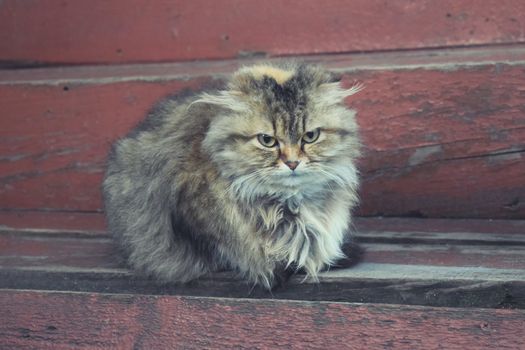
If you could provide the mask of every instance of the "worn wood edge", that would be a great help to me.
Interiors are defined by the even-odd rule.
[[[142,295],[174,295],[181,296],[286,300],[329,301],[360,303],[433,306],[438,307],[477,307],[498,309],[502,308],[525,309],[525,281],[446,280],[432,279],[421,280],[388,278],[384,279],[365,278],[345,279],[336,278],[322,281],[318,283],[302,283],[303,277],[297,277],[288,283],[271,292],[253,286],[240,279],[235,279],[232,273],[223,273],[193,281],[187,284],[158,284],[151,280],[123,273],[103,273],[42,271],[0,269],[0,290],[22,290],[105,293]]]
[[[319,273],[319,281],[324,282],[368,278],[380,280],[394,279],[401,280],[426,280],[430,279],[435,280],[487,281],[525,281],[525,270],[521,269],[505,269],[471,266],[444,266],[397,264],[363,262],[351,268],[347,269],[338,269]],[[71,266],[48,264],[44,266],[21,266],[11,267],[5,270],[50,272],[71,273],[115,273],[127,276],[134,274],[126,268],[99,268]],[[292,278],[290,282],[299,283],[318,283],[314,280],[306,279],[300,275]],[[0,269],[6,269],[1,266]]]
[[[525,244],[525,233],[517,233],[499,234],[463,232],[445,232],[441,233],[433,232],[420,232],[416,231],[404,232],[374,231],[363,231],[353,235],[361,242],[371,242],[376,243],[380,242],[389,243],[419,243],[423,244],[428,243],[439,242],[443,244],[460,244],[483,245],[520,245]]]
[[[109,234],[106,230],[88,229],[64,229],[32,228],[27,228],[11,227],[0,223],[0,235],[5,234],[17,234],[27,236],[35,236],[50,237],[55,236],[59,237],[88,238],[92,237],[95,238],[110,238]]]
[[[0,85],[46,85],[55,86],[65,84],[106,84],[135,81],[148,82],[157,82],[177,80],[185,81],[202,78],[223,79],[240,66],[253,64],[261,61],[278,62],[292,59],[317,64],[323,64],[334,72],[345,73],[380,70],[412,70],[417,69],[446,70],[455,70],[481,66],[496,65],[525,65],[525,45],[500,45],[488,47],[402,51],[367,53],[302,56],[297,56],[286,58],[251,59],[239,60],[206,61],[175,63],[159,63],[81,66],[5,70],[0,69]]]
[[[240,303],[251,303],[272,305],[273,304],[285,304],[292,303],[300,305],[311,304],[335,304],[331,301],[312,301],[279,299],[275,299],[270,295],[270,300],[259,300],[255,298],[214,297],[214,296],[207,297],[203,296],[187,296],[167,295],[166,298],[173,299],[201,300],[220,301],[229,302],[233,304]],[[16,294],[25,292],[30,293],[38,293],[50,295],[62,295],[66,296],[70,294],[84,295],[92,293],[80,292],[65,292],[57,290],[42,290],[44,291],[5,288],[1,288],[1,293],[8,293]],[[154,296],[148,294],[132,293],[118,293],[117,295],[114,293],[95,293],[102,297],[127,298],[125,297],[136,298],[144,297],[149,298]],[[387,308],[387,309],[398,310],[398,307],[390,304],[378,303],[370,306],[377,306]],[[340,301],[336,304],[362,306],[370,303],[348,302]],[[409,309],[417,310],[415,309],[424,310],[429,308],[426,306],[412,305],[406,307]],[[472,308],[469,310],[474,312],[479,311],[484,312],[486,308]],[[516,310],[517,313],[522,313],[525,317],[525,311]],[[446,308],[440,308],[440,310],[444,310]],[[513,312],[508,310],[504,312]]]
[[[525,245],[517,244],[504,244],[500,245],[496,243],[490,244],[482,244],[478,245],[474,244],[468,244],[468,242],[440,241],[436,241],[430,242],[411,242],[407,243],[403,242],[389,242],[385,243],[381,241],[372,241],[369,243],[363,243],[360,240],[359,244],[365,251],[365,255],[370,252],[374,253],[379,252],[418,252],[432,254],[442,252],[448,252],[452,249],[457,252],[479,253],[484,255],[503,256],[521,255],[525,254]]]
[[[407,279],[417,280],[434,279],[442,280],[485,281],[525,281],[525,270],[517,269],[501,269],[481,267],[452,267],[446,266],[412,265],[391,264],[379,263],[368,263],[364,262],[350,269],[333,270],[320,274],[320,280],[331,279],[335,278],[338,279],[357,278],[398,279],[402,280]]]

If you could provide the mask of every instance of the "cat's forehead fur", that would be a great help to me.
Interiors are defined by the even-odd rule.
[[[306,119],[309,115],[308,110],[314,92],[319,86],[333,81],[332,75],[320,67],[314,66],[289,64],[285,66],[277,66],[265,64],[242,68],[234,74],[229,86],[232,91],[237,91],[250,98],[257,98],[261,103],[257,106],[260,110],[260,114],[264,114],[267,122],[271,123],[274,133],[278,136],[289,138],[293,142],[297,142],[305,131]]]
[[[240,91],[245,93],[264,92],[273,92],[278,94],[279,92],[296,93],[314,88],[324,83],[333,82],[334,80],[331,74],[319,66],[289,63],[280,65],[263,64],[245,67],[240,69],[233,75],[229,85],[230,89]]]
[[[235,113],[226,113],[217,119],[214,124],[221,125],[221,130],[229,130],[247,136],[262,133],[267,133],[287,142],[299,143],[305,132],[311,131],[316,128],[341,129],[347,129],[353,125],[353,113],[344,106],[344,98],[360,91],[360,86],[355,86],[349,89],[344,89],[331,73],[319,66],[286,62],[278,64],[268,63],[244,67],[233,74],[228,84],[228,89],[221,91],[216,95],[204,94],[198,102],[219,105]]]
[[[274,79],[277,83],[282,85],[288,80],[289,80],[294,73],[294,70],[289,68],[287,69],[282,68],[268,65],[255,65],[239,72],[239,74],[245,74],[252,75],[254,79],[259,80],[263,79],[265,77],[269,77]]]

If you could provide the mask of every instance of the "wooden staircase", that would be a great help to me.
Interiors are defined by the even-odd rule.
[[[29,1],[3,0],[0,9],[0,349],[214,348],[431,349],[525,349],[525,2],[517,0],[367,1],[211,1],[67,0]],[[366,250],[364,262],[354,268],[324,273],[318,285],[295,277],[289,284],[271,294],[250,287],[226,271],[185,285],[160,285],[134,275],[121,264],[105,228],[99,188],[109,145],[139,121],[156,101],[171,93],[221,80],[241,65],[288,56],[325,65],[343,76],[344,85],[360,80],[367,88],[347,101],[358,113],[365,150],[360,166],[363,182],[355,234]]]

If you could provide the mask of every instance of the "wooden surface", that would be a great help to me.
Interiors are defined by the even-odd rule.
[[[86,349],[128,348],[141,349],[170,348],[201,349],[206,348],[220,349],[229,348],[366,349],[386,348],[403,349],[438,349],[446,342],[447,349],[519,349],[524,347],[525,310],[511,310],[466,309],[458,313],[458,309],[380,305],[363,305],[343,303],[307,302],[175,297],[168,296],[118,295],[105,294],[1,291],[0,304],[4,305],[0,325],[1,344],[3,348],[26,347],[45,349],[68,349],[75,347]]]
[[[318,58],[333,70],[345,73],[343,82],[362,81],[367,89],[348,99],[348,104],[358,110],[365,152],[360,166],[363,180],[359,215],[371,216],[462,217],[497,218],[525,218],[525,187],[523,181],[525,177],[525,119],[524,115],[525,95],[524,85],[525,49],[512,47],[483,50],[458,50],[436,57],[432,52],[412,54],[353,56]],[[2,215],[12,222],[17,216],[12,211],[29,212],[50,211],[85,215],[102,211],[99,188],[106,154],[110,144],[134,125],[156,101],[165,95],[186,87],[195,88],[210,80],[221,79],[235,68],[238,62],[221,62],[214,64],[183,64],[152,66],[102,67],[8,71],[0,72],[0,100],[4,113],[0,122],[0,137],[1,209],[10,213]],[[387,62],[395,65],[388,69]]]
[[[332,270],[321,275],[319,284],[304,280],[300,274],[272,293],[250,286],[227,271],[207,276],[187,284],[160,284],[133,274],[122,265],[110,238],[100,231],[36,229],[2,229],[0,236],[0,349],[25,348],[51,349],[164,348],[275,348],[366,349],[381,348],[404,349],[422,348],[473,349],[521,349],[525,344],[522,335],[525,323],[525,221],[508,220],[378,219],[359,218],[356,223],[356,236],[366,251],[363,262],[351,269]]]
[[[0,0],[0,349],[26,348],[37,349],[273,348],[366,349],[525,349],[525,220],[491,220],[495,219],[525,219],[525,30],[525,3],[520,0],[327,1],[181,0],[45,1]],[[160,284],[132,273],[121,262],[110,238],[106,235],[99,190],[108,145],[132,127],[159,98],[171,93],[224,79],[241,65],[269,57],[298,55],[343,74],[346,86],[360,80],[367,88],[347,102],[358,110],[365,150],[360,167],[363,179],[359,215],[409,218],[356,218],[356,237],[367,251],[361,264],[353,268],[324,272],[318,285],[298,275],[273,293],[248,285],[230,272],[216,273],[187,284]],[[413,217],[481,218],[476,220],[417,219]]]
[[[0,59],[7,65],[110,63],[232,58],[236,57],[290,55],[403,49],[525,42],[525,3],[520,0],[465,0],[417,1],[403,0],[388,2],[378,0],[330,1],[307,0],[279,1],[234,0],[208,1],[167,1],[124,0],[112,1],[93,0],[88,2],[68,0],[28,1],[5,0],[0,3]]]
[[[91,213],[73,212],[30,211],[10,210],[0,210],[0,228],[23,228],[53,230],[67,230],[72,231],[81,230],[102,233],[106,228],[106,224],[104,214],[100,212]]]
[[[268,298],[324,301],[335,301],[465,307],[525,308],[525,221],[500,221],[495,225],[486,225],[484,232],[477,229],[483,224],[480,220],[461,220],[460,224],[451,220],[402,219],[361,219],[357,221],[356,237],[366,251],[363,262],[352,269],[332,270],[321,275],[321,284],[304,281],[302,275],[295,276],[284,288],[276,290],[271,294],[247,284],[228,272],[214,274],[185,285],[170,284],[158,285],[153,281],[131,274],[121,262],[110,238],[99,232],[39,230],[3,230],[0,234],[0,288],[17,289],[146,294],[203,296],[245,298]],[[423,222],[427,223],[425,229],[421,229]]]

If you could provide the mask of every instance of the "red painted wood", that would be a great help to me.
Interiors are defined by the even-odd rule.
[[[433,219],[395,218],[369,218],[357,217],[355,219],[356,231],[365,233],[368,232],[390,232],[394,234],[415,232],[424,233],[438,233],[442,232],[459,233],[478,233],[497,234],[502,236],[506,234],[525,234],[525,220],[495,220],[473,219]]]
[[[367,89],[347,102],[358,110],[365,150],[361,168],[363,176],[361,215],[419,215],[433,217],[468,217],[525,218],[524,154],[525,144],[524,89],[523,65],[485,65],[470,67],[412,69],[377,71],[365,70],[349,73],[345,79],[364,81]],[[122,135],[139,120],[156,100],[185,86],[198,86],[204,79],[187,79],[176,76],[165,79],[132,75],[129,81],[122,77],[115,81],[89,80],[54,85],[54,81],[41,81],[37,84],[3,82],[0,86],[0,103],[5,111],[0,122],[0,144],[2,184],[0,191],[2,208],[38,210],[46,209],[80,211],[98,211],[102,209],[99,190],[106,153],[112,140]]]
[[[242,65],[248,65],[261,62],[261,58],[248,58],[240,60],[207,60],[173,63],[126,64],[112,65],[101,65],[45,67],[26,69],[12,69],[0,70],[0,82],[6,83],[57,84],[67,82],[77,84],[142,80],[151,81],[206,77],[222,78]],[[353,54],[331,54],[307,56],[301,57],[303,61],[323,64],[338,71],[342,71],[350,69],[354,71],[404,69],[422,67],[432,67],[442,69],[455,69],[458,65],[473,66],[479,66],[483,64],[493,64],[506,62],[516,64],[525,60],[525,48],[521,45],[511,44],[485,47],[445,48],[438,50],[433,49],[401,51],[376,52]],[[267,61],[279,61],[283,58],[271,58]]]
[[[101,1],[49,0],[45,2],[5,0],[0,3],[0,60],[24,63],[38,62],[53,63],[89,63],[161,61],[230,58],[261,52],[270,56],[436,47],[475,45],[497,43],[513,43],[525,41],[525,3],[520,0],[469,0],[415,1],[406,0],[387,2],[378,0],[336,1],[296,0],[283,2],[278,0],[263,1],[249,0],[196,1],[166,0],[151,2],[141,0]]]
[[[105,218],[102,213],[57,212],[39,211],[0,211],[0,226],[18,229],[27,228],[35,229],[58,230],[71,230],[75,231],[79,230],[91,232],[95,234],[102,234],[106,227]]]
[[[191,87],[201,83],[198,79],[190,82],[174,80],[166,82],[145,83],[137,82],[129,83],[44,86],[19,85],[9,86],[0,86],[0,99],[6,113],[0,122],[2,142],[0,146],[2,183],[0,191],[2,207],[10,207],[30,209],[40,209],[44,208],[101,211],[100,184],[106,155],[113,140],[123,135],[140,120],[158,99],[183,87]]]
[[[519,220],[453,219],[434,219],[428,218],[424,219],[404,218],[376,218],[356,217],[354,220],[356,233],[379,232],[390,232],[397,233],[418,232],[425,233],[456,232],[497,234],[501,235],[510,234],[525,234],[525,220]],[[81,231],[85,233],[105,235],[106,225],[104,213],[82,213],[35,211],[24,211],[16,210],[0,211],[0,225],[8,229],[33,229],[42,230],[49,233],[54,232]]]
[[[408,215],[464,217],[524,217],[525,175],[525,122],[523,103],[525,92],[520,86],[524,83],[522,68],[486,66],[454,71],[440,71],[418,70],[403,72],[367,72],[351,76],[367,83],[367,89],[351,103],[360,113],[359,119],[366,149],[363,161],[363,185],[361,215]]]
[[[113,269],[122,267],[118,262],[118,254],[111,239],[105,235],[100,238],[77,238],[71,235],[57,234],[50,237],[24,235],[18,232],[14,234],[0,234],[0,265],[5,268],[10,267],[33,267],[43,269],[69,268],[78,269],[91,269],[95,272],[101,269]]]
[[[407,245],[400,249],[397,249],[390,246],[377,246],[365,244],[366,254],[364,261],[374,263],[396,264],[403,265],[415,265],[460,267],[485,267],[501,269],[525,269],[525,249],[521,248],[508,250],[504,247],[497,248],[493,247],[451,246],[445,247],[431,246],[427,246],[420,244]]]
[[[377,348],[404,349],[419,348],[430,349],[444,347],[448,349],[517,349],[525,347],[522,331],[525,326],[525,310],[467,309],[337,303],[180,297],[172,296],[155,296],[13,291],[1,291],[0,304],[4,306],[0,318],[1,345],[8,348],[70,349],[72,345],[86,349],[128,348],[145,349],[174,348],[214,348],[257,348],[340,349],[345,347],[359,349],[373,349]]]
[[[500,220],[492,233],[485,232],[479,236],[476,229],[481,225],[481,221],[475,220],[463,222],[461,231],[453,230],[454,220],[429,220],[428,227],[433,228],[433,232],[421,232],[415,236],[419,224],[417,219],[406,220],[400,224],[398,219],[359,219],[356,224],[356,234],[358,241],[367,242],[363,244],[366,253],[362,261],[369,263],[384,263],[406,265],[428,265],[466,267],[470,266],[505,269],[525,269],[525,241],[519,239],[525,231],[519,229],[524,227],[525,221],[508,221]],[[123,267],[118,264],[113,242],[105,233],[88,233],[46,230],[6,230],[0,233],[0,267],[37,267],[42,269],[60,267],[68,269],[111,269]],[[362,221],[369,222],[363,226]]]

